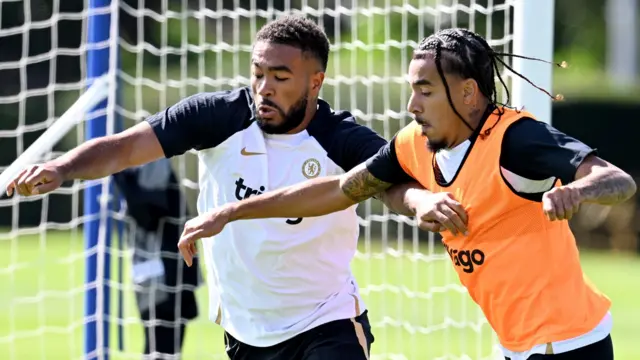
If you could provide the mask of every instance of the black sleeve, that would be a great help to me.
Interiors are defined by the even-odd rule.
[[[332,159],[339,166],[346,172],[361,164],[374,155],[383,147],[387,144],[387,141],[374,131],[368,127],[358,124],[350,119],[341,122],[337,129],[336,140],[329,155]]]
[[[372,157],[366,161],[366,165],[369,172],[376,178],[389,183],[396,184],[408,182],[414,179],[404,171],[399,162],[395,149],[395,135],[391,141],[384,146]]]
[[[524,118],[511,125],[507,130],[503,139],[500,163],[502,167],[520,176],[533,180],[541,180],[553,177],[558,178],[566,185],[574,180],[577,169],[588,155],[596,154],[596,150],[554,128],[550,125],[543,122],[528,118]]]
[[[246,122],[251,118],[249,104],[243,89],[231,91],[223,91],[211,93],[204,93],[193,95],[162,111],[146,119],[153,129],[160,143],[167,158],[183,154],[192,149],[201,150],[217,146],[236,132],[242,129]]]

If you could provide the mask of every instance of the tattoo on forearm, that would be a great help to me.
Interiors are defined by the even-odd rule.
[[[575,185],[580,191],[580,195],[583,201],[598,203],[604,205],[614,205],[626,200],[635,194],[637,187],[633,178],[628,174],[594,155],[589,155],[577,169]]]
[[[624,201],[630,197],[635,191],[635,183],[626,176],[619,176],[619,174],[611,174],[582,188],[581,190],[583,197],[589,200],[607,204],[613,204]]]
[[[388,189],[393,184],[382,181],[376,178],[367,170],[365,166],[359,166],[347,174],[347,178],[342,182],[341,187],[345,195],[355,202],[358,203],[374,196]]]

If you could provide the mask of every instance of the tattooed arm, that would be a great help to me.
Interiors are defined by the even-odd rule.
[[[594,155],[589,155],[582,162],[577,169],[574,181],[564,186],[556,187],[545,193],[542,198],[542,204],[543,212],[550,221],[571,219],[582,203],[597,203],[603,205],[615,205],[628,199],[636,192],[636,184],[630,176],[618,168]]]
[[[349,172],[341,176],[325,177],[312,180],[271,192],[248,198],[240,202],[230,205],[230,220],[280,217],[284,218],[321,216],[345,209],[369,198],[374,197],[383,202],[390,210],[402,215],[411,216],[416,216],[417,201],[431,193],[422,187],[418,182],[412,181],[396,185],[378,179],[370,173],[365,164],[361,164]]]
[[[523,119],[508,127],[503,140],[500,162],[501,168],[525,178],[535,180],[560,179],[564,189],[560,190],[554,189],[549,190],[556,192],[565,190],[572,193],[564,196],[566,200],[574,205],[584,202],[588,202],[611,205],[624,201],[635,193],[636,185],[632,178],[620,169],[598,157],[597,151],[579,140],[560,131],[549,124],[531,119]]]
[[[343,194],[355,203],[361,202],[376,195],[381,193],[390,187],[392,184],[378,179],[370,173],[365,164],[361,164],[348,173],[341,177],[340,186]]]
[[[236,203],[229,204],[227,210],[230,221],[246,219],[271,218],[292,218],[321,216],[345,209],[369,198],[388,189],[393,184],[376,179],[367,169],[366,164],[361,164],[341,176],[336,176],[319,178],[259,195],[248,198]]]
[[[543,193],[539,193],[543,211],[549,220],[570,220],[583,203],[596,203],[604,205],[614,205],[631,197],[636,191],[635,182],[628,174],[597,156],[597,150],[545,123],[531,119],[523,119],[509,126],[503,139],[500,165],[502,169],[523,178],[554,183],[558,178],[563,185],[558,187],[548,184],[551,188]],[[526,194],[536,200],[538,194]]]
[[[389,192],[385,191],[395,184],[404,184],[411,183],[414,188],[418,186],[410,176],[404,172],[396,156],[393,138],[390,142],[379,148],[378,152],[362,163],[362,156],[359,157],[359,165],[345,164],[351,170],[340,176],[318,178],[295,185],[249,198],[229,206],[229,220],[281,217],[288,218],[309,217],[320,216],[342,210],[374,196],[381,200],[394,211],[403,214],[409,215],[405,200],[406,185],[398,185]],[[354,152],[358,149],[351,149],[350,152]]]
[[[576,180],[569,185],[578,191],[583,202],[598,203],[604,205],[614,205],[619,203],[625,201],[635,194],[636,190],[636,184],[632,177],[617,167],[594,155],[589,155],[581,164],[578,168],[576,174]]]

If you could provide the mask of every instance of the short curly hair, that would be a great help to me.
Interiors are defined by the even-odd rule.
[[[309,54],[317,59],[321,64],[323,71],[326,71],[330,47],[327,37],[321,28],[311,20],[304,17],[288,15],[270,22],[263,26],[258,32],[256,36],[256,42],[262,41],[291,46],[299,49],[304,53]]]

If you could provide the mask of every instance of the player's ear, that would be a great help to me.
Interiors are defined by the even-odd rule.
[[[311,91],[316,97],[319,93],[324,80],[325,74],[324,72],[319,71],[312,75],[310,84],[311,86]]]
[[[477,82],[473,79],[465,79],[462,85],[463,98],[464,104],[469,105],[475,105],[477,101],[477,95],[479,94],[479,90]]]

